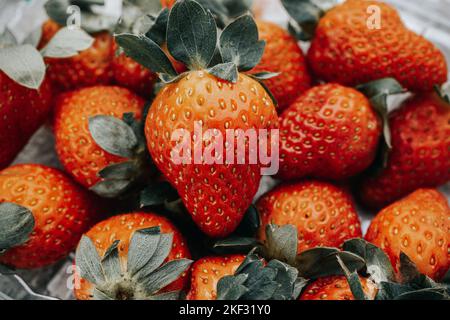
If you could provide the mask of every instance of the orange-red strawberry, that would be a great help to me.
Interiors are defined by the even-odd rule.
[[[125,159],[109,153],[100,148],[94,140],[89,130],[89,118],[98,115],[106,115],[121,118],[124,113],[133,113],[139,119],[141,116],[144,105],[144,100],[127,89],[113,86],[96,86],[62,94],[58,99],[55,113],[54,128],[56,139],[56,148],[60,161],[68,172],[82,185],[89,188],[96,184],[100,179],[97,174],[102,169],[111,164],[118,163],[124,161]]]
[[[161,1],[161,5],[164,7],[166,7],[170,8],[175,4],[176,0],[159,0]]]
[[[362,236],[360,223],[352,200],[346,192],[328,183],[315,181],[308,181],[277,186],[275,189],[262,196],[257,202],[257,206],[261,219],[261,226],[258,236],[261,240],[265,240],[265,232],[267,224],[274,224],[280,226],[291,224],[297,228],[298,240],[298,253],[319,246],[340,247],[345,240]]]
[[[416,265],[419,271],[436,280],[440,279],[450,267],[450,261],[448,256],[450,224],[450,209],[446,198],[436,190],[430,189],[419,189],[408,196],[383,209],[372,221],[365,238],[385,251],[389,257],[394,268],[398,270],[401,252],[405,253]]]
[[[266,45],[264,53],[260,62],[252,71],[254,73],[266,71],[270,72],[281,73],[273,78],[266,80],[265,83],[278,102],[278,106],[280,111],[286,108],[301,94],[311,87],[311,79],[307,69],[305,58],[295,39],[289,33],[271,22],[257,21],[260,38],[266,41]]]
[[[379,138],[381,134],[381,122],[365,96],[354,89],[335,84],[325,84],[314,87],[303,94],[287,109],[280,115],[280,169],[278,176],[283,179],[295,179],[307,176],[329,179],[344,179],[355,175],[361,172],[371,164],[375,156]]]
[[[114,216],[95,225],[86,235],[93,243],[97,252],[100,257],[104,256],[115,241],[119,241],[117,247],[122,273],[131,272],[128,268],[133,261],[128,260],[133,236],[140,230],[145,230],[152,227],[159,227],[162,234],[172,234],[173,239],[166,258],[163,258],[166,263],[177,259],[190,258],[190,253],[185,240],[183,236],[171,222],[166,218],[153,213],[135,212],[136,213],[125,214]],[[137,299],[141,293],[142,288],[138,286],[127,286],[125,278],[123,281],[118,280],[116,287],[110,288],[110,293],[114,299]],[[78,300],[90,300],[94,298],[95,291],[99,286],[95,285],[82,277],[79,282],[79,286],[75,288],[75,295]],[[168,292],[182,290],[187,284],[189,277],[189,272],[185,270],[179,278],[175,279],[167,286],[163,288],[161,292]],[[155,250],[155,245],[158,243],[147,242],[145,248],[134,248],[146,251]],[[157,247],[154,256],[163,255]],[[160,281],[161,276],[153,281]],[[77,265],[82,262],[76,261]],[[108,280],[113,282],[113,278]]]
[[[45,266],[56,262],[67,255],[75,248],[81,236],[91,225],[98,213],[93,197],[61,172],[55,169],[39,165],[16,165],[0,171],[0,219],[4,219],[7,213],[6,206],[11,204],[20,206],[30,211],[34,220],[34,226],[26,239],[23,243],[18,243],[10,248],[0,248],[7,251],[0,256],[0,262],[17,268],[36,268]]]
[[[40,86],[39,90],[29,89],[15,82],[4,73],[0,71],[0,146],[0,169],[5,167],[10,164],[17,154],[27,142],[31,136],[45,121],[51,109],[51,100],[52,92],[50,82],[46,79]]]
[[[91,47],[81,52],[77,55],[69,58],[62,59],[46,58],[48,66],[48,75],[54,84],[56,88],[65,91],[94,85],[109,84],[112,78],[112,73],[110,68],[110,64],[114,56],[114,44],[112,36],[107,32],[99,32],[93,35],[95,40]],[[61,27],[55,21],[49,20],[44,23],[42,36],[39,48],[45,46],[48,42]]]
[[[188,300],[216,300],[217,296],[217,284],[222,277],[226,276],[233,275],[246,257],[242,255],[230,255],[228,256],[206,257],[197,261],[192,265],[191,272],[191,287],[187,297]]]
[[[434,85],[444,83],[447,79],[447,65],[444,56],[440,50],[423,37],[407,29],[396,10],[391,6],[382,2],[369,0],[350,0],[329,10],[319,21],[307,57],[310,66],[316,76],[326,81],[332,81],[351,86],[386,77],[396,78],[403,86],[413,91],[424,91],[431,90]],[[370,6],[376,6],[377,11],[369,10]],[[377,12],[380,16],[377,21]]]
[[[300,300],[355,300],[353,295],[350,289],[347,279],[343,276],[335,276],[331,277],[321,278],[312,283],[306,287],[304,293],[300,296]],[[376,285],[369,279],[360,277],[361,284],[364,292],[367,297],[371,300],[375,298],[377,291]]]
[[[402,107],[391,115],[389,122],[391,130],[392,149],[389,153],[386,168],[376,173],[364,178],[360,191],[362,201],[368,206],[378,208],[385,206],[419,188],[436,187],[450,180],[450,106],[434,93],[428,93],[418,95],[405,103]]]

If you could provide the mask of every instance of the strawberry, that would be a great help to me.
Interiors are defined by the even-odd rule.
[[[296,227],[298,236],[298,253],[317,246],[334,247],[341,247],[345,240],[362,236],[360,223],[352,200],[346,192],[328,183],[315,181],[301,182],[281,185],[262,196],[257,203],[257,207],[260,214],[261,222],[258,238],[262,240],[266,239],[266,229],[268,224],[275,224],[281,226],[290,224]]]
[[[6,250],[0,257],[0,263],[19,268],[39,268],[56,262],[70,253],[75,247],[81,236],[90,226],[97,213],[97,209],[93,197],[81,188],[61,172],[55,169],[39,165],[16,165],[0,171],[0,213],[1,227],[0,245],[1,249]]]
[[[394,268],[398,271],[399,257],[401,252],[405,253],[417,266],[418,270],[434,279],[440,279],[450,266],[448,255],[449,241],[448,235],[450,228],[449,220],[450,214],[450,209],[444,196],[434,189],[419,189],[408,196],[383,209],[372,221],[365,238],[385,251],[389,257]]]
[[[278,176],[283,179],[295,179],[307,176],[330,179],[344,179],[356,175],[368,167],[374,159],[381,131],[381,122],[369,101],[364,95],[354,89],[331,83],[317,86],[309,90],[302,95],[287,109],[280,115],[280,169]]]
[[[161,1],[161,5],[164,7],[166,7],[170,8],[175,4],[176,0],[159,0]]]
[[[137,299],[147,299],[152,295],[157,294],[172,293],[183,289],[187,285],[190,253],[183,236],[168,219],[153,213],[136,212],[112,217],[99,223],[88,231],[78,246],[76,258],[76,264],[80,272],[79,286],[75,288],[75,295],[78,300],[102,299],[106,296],[112,299],[120,300]],[[109,272],[105,266],[101,275],[92,278],[89,272],[91,265],[86,264],[87,260],[100,264],[100,260],[96,260],[96,256],[105,258],[110,257],[114,260],[119,273],[114,277]],[[164,261],[167,265],[178,266],[177,270],[157,269]],[[107,281],[98,282],[99,277]],[[167,281],[167,285],[161,283]]]
[[[253,72],[265,71],[276,72],[280,72],[280,75],[266,81],[265,83],[274,96],[278,103],[279,110],[281,111],[287,108],[301,94],[311,87],[311,79],[308,72],[304,56],[295,39],[289,33],[273,23],[262,21],[257,22],[260,38],[266,41],[266,47],[260,63],[253,69]]]
[[[96,86],[62,94],[56,104],[54,124],[54,129],[56,140],[56,148],[60,161],[68,172],[82,185],[89,188],[93,186],[102,179],[97,175],[100,170],[110,165],[126,161],[123,157],[106,152],[94,140],[89,129],[90,118],[99,115],[106,115],[120,118],[126,113],[133,113],[137,118],[141,117],[145,101],[127,89],[113,86]],[[120,138],[114,136],[115,141]]]
[[[360,191],[361,199],[368,207],[381,208],[420,188],[436,187],[450,180],[450,104],[434,93],[424,93],[416,96],[404,103],[402,107],[390,115],[389,124],[391,131],[392,149],[387,155],[387,162],[384,168],[375,172],[364,178]]]
[[[186,300],[216,300],[217,296],[217,284],[222,277],[226,276],[233,275],[246,257],[242,255],[228,255],[226,256],[220,256],[206,257],[196,261],[192,266],[191,273],[191,286]]]
[[[446,82],[447,78],[447,66],[443,53],[430,42],[423,37],[408,29],[403,23],[397,11],[391,6],[382,2],[369,0],[349,0],[325,12],[316,6],[312,1],[299,3],[294,0],[282,0],[298,24],[293,29],[301,29],[302,35],[309,32],[304,39],[313,37],[307,57],[310,66],[315,76],[326,81],[333,81],[345,85],[351,86],[386,77],[396,78],[403,86],[413,91],[430,91],[434,85]],[[315,26],[311,21],[310,16],[316,16],[320,19]],[[302,6],[309,6],[308,14],[303,14]],[[377,13],[369,11],[372,5],[378,7]]]
[[[200,163],[176,164],[172,158],[173,152],[180,144],[180,140],[172,141],[171,136],[175,129],[183,132],[192,144],[196,124],[201,126],[204,133],[209,129],[225,137],[227,129],[273,129],[279,127],[275,108],[270,96],[257,80],[258,76],[248,76],[238,71],[248,71],[258,63],[263,52],[264,44],[257,38],[257,26],[250,16],[242,16],[226,27],[217,42],[217,28],[211,13],[192,0],[179,2],[171,9],[167,27],[167,44],[170,54],[190,69],[179,76],[160,46],[143,35],[118,34],[115,41],[124,49],[126,54],[150,69],[158,72],[159,76],[168,83],[157,95],[149,111],[145,127],[145,133],[150,153],[156,165],[168,180],[177,190],[192,218],[204,233],[213,237],[223,237],[231,233],[239,224],[259,186],[262,164],[258,162],[250,165],[230,164],[216,161],[212,165],[203,158]],[[221,48],[221,60],[216,65],[214,59],[218,43]],[[214,140],[199,136],[201,146],[207,146]],[[188,36],[190,40],[178,37],[187,33],[184,29],[189,29]],[[182,12],[186,12],[193,15],[188,20]],[[237,32],[242,28],[246,28],[247,32]],[[223,150],[227,149],[225,142],[222,143]],[[248,140],[244,144],[248,151]]]
[[[300,300],[354,300],[354,298],[346,278],[343,276],[333,276],[318,279],[306,287],[304,293],[300,296]],[[368,298],[372,300],[375,298],[377,291],[375,284],[369,279],[360,277],[360,279],[364,292]]]

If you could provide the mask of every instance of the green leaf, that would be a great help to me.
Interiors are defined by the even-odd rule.
[[[22,43],[23,44],[29,44],[34,47],[37,48],[42,36],[42,29],[43,28],[39,27],[35,29],[35,30],[28,34]]]
[[[282,0],[281,2],[292,19],[290,23],[290,31],[300,40],[307,41],[312,39],[314,35],[317,26],[320,19],[325,13],[321,8],[316,5],[313,1],[309,0]]]
[[[172,260],[166,263],[155,271],[141,279],[143,286],[148,294],[155,293],[170,284],[181,276],[189,267],[193,261],[188,259],[178,259],[176,260]]]
[[[139,279],[143,279],[155,271],[159,267],[160,267],[163,262],[168,256],[172,248],[173,234],[161,234],[159,242],[155,251],[148,262],[140,269],[136,275]]]
[[[146,35],[149,39],[151,39],[160,46],[166,42],[167,29],[169,14],[169,10],[170,9],[166,8],[165,9],[161,11],[147,32]]]
[[[262,244],[256,239],[252,237],[231,237],[216,241],[213,246],[213,250],[221,254],[240,253],[248,253],[252,249]]]
[[[356,271],[350,272],[350,271],[342,260],[338,254],[336,258],[343,271],[355,300],[368,300],[364,292],[363,287],[359,279],[358,273]]]
[[[226,64],[232,62],[237,66],[239,71],[248,71],[255,67],[260,61],[264,52],[265,45],[265,41],[259,41],[258,31],[256,23],[250,15],[244,15],[234,21],[224,29],[220,37],[220,49],[223,60]]]
[[[0,34],[0,49],[3,48],[13,46],[17,46],[18,44],[18,42],[16,38],[9,28],[5,27],[5,28],[2,34]]]
[[[98,173],[99,176],[104,179],[131,180],[137,175],[139,170],[136,166],[135,162],[131,161],[122,162],[110,165],[104,168],[100,171]]]
[[[288,263],[292,263],[295,261],[297,254],[297,242],[298,244],[297,228],[292,225],[286,225],[280,226],[269,224],[266,228],[266,239],[265,244],[266,250],[265,254],[272,259],[277,259]]]
[[[217,42],[217,29],[215,21],[210,12],[205,10],[199,3],[191,0],[179,0],[171,10],[169,17],[167,33],[167,42],[169,51],[175,59],[182,62],[192,70],[201,70],[207,68],[214,55]]]
[[[100,115],[89,118],[89,130],[96,143],[103,149],[109,153],[121,157],[130,158],[134,156],[134,150],[138,144],[138,140],[132,128],[123,121],[113,116],[108,116]]]
[[[274,280],[278,285],[276,289],[272,295],[271,299],[276,300],[287,300],[296,299],[300,291],[298,293],[294,293],[294,289],[298,289],[299,282],[297,282],[298,276],[298,270],[291,266],[281,262],[277,260],[271,260],[267,265],[267,267],[277,270],[276,278]],[[294,286],[297,285],[297,287]]]
[[[229,16],[234,17],[236,17],[245,14],[245,13],[250,11],[252,7],[254,1],[252,0],[222,0],[223,5],[227,8]]]
[[[415,264],[405,253],[401,252],[400,255],[400,263],[399,272],[401,276],[401,278],[404,283],[408,283],[413,281],[419,277],[421,276],[421,274],[418,270]]]
[[[399,295],[395,297],[395,300],[449,300],[449,296],[443,288],[424,288],[426,289],[421,289],[407,292]]]
[[[227,7],[224,5],[223,0],[196,0],[204,9],[211,12],[215,19],[217,23],[221,26],[225,25],[229,19],[230,16]]]
[[[104,275],[100,257],[98,253],[96,248],[92,242],[91,239],[84,235],[83,235],[80,241],[76,251],[76,256],[75,261],[80,273],[80,277],[85,279],[91,283],[97,285],[102,284],[105,280],[105,275]]]
[[[132,277],[145,266],[149,261],[155,253],[158,247],[158,245],[161,239],[160,227],[151,228],[140,230],[135,231],[131,239],[129,249],[127,261],[127,271]]]
[[[282,73],[278,72],[272,72],[262,71],[264,72],[254,73],[256,74],[251,74],[251,77],[255,79],[260,81],[263,80],[267,80],[278,76]]]
[[[85,50],[91,47],[94,42],[94,38],[92,37],[84,31],[79,29],[70,29],[66,27],[61,29],[56,33],[45,47],[41,50],[41,54],[46,57],[57,58],[64,58],[71,57],[76,55],[80,52]]]
[[[19,84],[27,88],[34,89],[38,89],[44,80],[46,68],[42,57],[38,51],[32,46],[28,44],[12,47],[0,48],[0,70],[4,72],[7,76]]]
[[[443,101],[444,101],[447,106],[450,106],[450,99],[449,88],[448,83],[441,86],[436,85],[434,86],[434,90],[437,94],[439,98]]]
[[[239,75],[238,70],[235,63],[233,62],[230,62],[226,63],[218,64],[208,69],[208,73],[220,79],[222,79],[233,83],[237,83]]]
[[[33,230],[35,225],[35,221],[32,212],[28,209],[22,206],[12,203],[4,202],[0,204],[0,253],[12,247],[20,245],[26,242],[29,238],[29,236]]]
[[[365,96],[369,98],[369,99],[382,94],[389,95],[400,94],[406,91],[402,86],[396,79],[392,78],[385,78],[381,79],[372,81],[356,86],[356,89],[362,92]]]
[[[103,268],[106,280],[110,281],[114,281],[120,278],[122,273],[120,260],[119,255],[118,246],[120,241],[116,240],[108,249],[105,254],[103,258],[101,263]]]
[[[93,299],[96,300],[106,301],[110,300],[114,300],[114,299],[99,289],[100,288],[94,287],[93,292]]]
[[[127,0],[123,2],[125,6],[130,5],[130,4],[139,8],[141,12],[145,13],[146,14],[156,14],[162,10],[162,6],[160,1],[139,0]]]
[[[127,191],[130,186],[132,181],[128,179],[111,179],[105,180],[100,181],[89,189],[101,197],[108,198],[115,198],[121,195],[126,191]]]
[[[245,287],[244,283],[247,280],[248,276],[247,274],[241,274],[234,276],[234,275],[222,277],[217,284],[217,300],[239,300],[243,295],[249,291],[249,289]]]
[[[140,203],[141,207],[147,207],[160,205],[177,200],[179,197],[177,191],[172,187],[170,183],[166,181],[157,182],[150,185],[143,190],[140,195]]]
[[[124,50],[125,54],[133,59],[140,64],[152,71],[158,73],[165,74],[176,77],[177,73],[167,56],[157,43],[143,35],[136,35],[124,33],[115,35],[116,43]]]
[[[365,260],[366,264],[367,271],[377,283],[381,282],[394,281],[395,279],[395,272],[389,259],[385,252],[379,248],[363,239],[351,239],[344,242],[343,249],[345,251],[351,252],[361,257]]]

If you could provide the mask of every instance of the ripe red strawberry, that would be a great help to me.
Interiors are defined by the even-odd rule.
[[[125,159],[109,153],[100,148],[94,140],[89,130],[89,119],[94,116],[99,115],[106,115],[121,118],[124,113],[133,113],[139,119],[141,116],[144,105],[144,100],[127,89],[113,86],[96,86],[62,94],[58,99],[55,112],[54,129],[56,140],[56,148],[60,161],[68,172],[82,185],[89,188],[96,184],[100,179],[97,174],[102,169],[111,164],[117,163],[125,161]]]
[[[265,83],[278,102],[279,111],[286,109],[301,94],[311,87],[311,79],[308,72],[304,56],[295,39],[289,33],[271,22],[257,21],[260,38],[266,41],[266,46],[260,63],[251,71],[255,73],[265,71],[281,73],[276,77],[266,80]]]
[[[300,300],[354,300],[354,298],[346,278],[343,276],[334,276],[332,277],[320,278],[312,283],[306,287],[304,293],[300,296]],[[369,279],[360,277],[361,285],[362,283],[363,290],[367,297],[371,300],[375,298],[377,291],[376,285]]]
[[[0,111],[0,146],[0,169],[5,167],[10,164],[17,154],[27,142],[31,136],[45,121],[51,109],[51,100],[52,92],[50,82],[46,79],[40,86],[39,90],[29,89],[15,82],[4,73],[0,71]]]
[[[3,227],[10,225],[13,230],[18,229],[10,238],[14,238],[21,230],[23,219],[17,220],[16,224],[3,220],[8,218],[7,205],[20,206],[34,218],[34,226],[32,221],[29,231],[20,243],[15,243],[11,247],[1,248],[7,250],[0,258],[0,263],[19,268],[39,268],[56,262],[67,255],[74,249],[81,236],[91,225],[97,212],[93,197],[58,170],[44,166],[31,164],[29,165],[16,165],[0,171],[0,217]],[[11,230],[3,230],[1,237],[4,236],[3,232]]]
[[[375,156],[379,138],[381,134],[381,122],[365,96],[354,89],[335,84],[325,84],[314,87],[303,94],[287,109],[280,115],[280,169],[278,176],[283,179],[295,179],[307,176],[330,179],[344,179],[355,175],[361,172],[371,164]]]
[[[170,8],[175,4],[176,0],[159,0],[161,1],[161,5],[164,7],[166,7]]]
[[[329,10],[319,21],[307,57],[310,66],[317,77],[326,81],[332,81],[351,86],[386,77],[396,78],[403,86],[413,91],[427,91],[432,89],[434,85],[446,82],[447,78],[447,65],[444,56],[440,50],[423,37],[407,29],[396,10],[390,5],[377,1],[369,1],[350,0]],[[376,25],[375,16],[368,10],[373,4],[379,8],[380,17],[379,26]],[[311,21],[307,20],[309,28],[311,30]]]
[[[419,189],[408,196],[383,209],[372,221],[365,238],[385,251],[389,257],[394,268],[398,271],[400,252],[404,253],[416,264],[419,271],[436,280],[441,278],[450,266],[450,261],[448,255],[450,223],[450,209],[445,197],[437,191],[432,189]]]
[[[173,238],[172,243],[167,252],[167,258],[161,258],[166,262],[172,261],[185,258],[190,258],[190,253],[185,240],[183,236],[169,220],[163,217],[153,213],[135,212],[136,213],[125,214],[114,216],[95,225],[86,235],[92,242],[99,256],[103,257],[115,241],[119,241],[117,245],[118,256],[122,270],[122,278],[127,272],[131,272],[129,268],[134,261],[130,261],[129,256],[132,240],[137,231],[147,229],[153,227],[159,227],[162,234],[172,234]],[[107,287],[109,291],[104,294],[110,294],[112,299],[136,299],[143,298],[141,290],[143,289],[138,286],[133,286],[123,277],[123,281],[116,279],[108,279],[112,285]],[[90,300],[94,298],[96,289],[100,289],[103,284],[96,285],[84,278],[80,278],[79,288],[75,288],[75,295],[78,300]],[[182,290],[187,285],[189,272],[186,269],[181,276],[171,281],[170,285],[166,286],[158,293]],[[144,247],[134,249],[143,250],[142,254],[147,251],[155,250],[163,250],[159,247],[155,247],[156,243],[148,241]],[[83,261],[78,261],[79,254],[77,250],[77,259],[76,263],[80,268]],[[156,256],[162,255],[161,251],[153,254]],[[161,275],[153,280],[159,282]],[[137,281],[137,284],[143,284],[143,278],[141,282]],[[118,281],[113,285],[113,280]],[[146,258],[141,256],[142,259]]]
[[[186,300],[216,300],[217,296],[217,284],[222,277],[226,276],[233,275],[246,257],[242,255],[228,255],[230,256],[206,257],[197,261],[192,265],[191,274],[191,287]]]
[[[277,186],[275,189],[262,196],[257,202],[257,206],[261,219],[261,226],[257,237],[264,241],[266,226],[271,223],[280,226],[291,224],[297,228],[298,238],[298,253],[317,246],[340,247],[346,240],[362,236],[360,223],[352,200],[348,194],[339,188],[327,183],[315,181],[302,182]]]
[[[427,93],[418,95],[405,103],[406,104],[392,114],[389,121],[391,130],[392,144],[392,149],[389,153],[386,167],[380,171],[364,178],[360,191],[362,200],[368,207],[380,208],[395,201],[419,188],[433,188],[445,183],[450,180],[450,106],[434,93]]]
[[[48,65],[48,74],[56,88],[65,91],[94,85],[109,84],[112,78],[112,73],[110,68],[110,64],[114,56],[114,44],[112,36],[107,32],[98,32],[93,35],[95,39],[93,45],[89,48],[72,57],[63,59],[45,58]],[[61,27],[55,21],[49,20],[44,23],[43,28],[42,36],[39,48],[45,46],[48,42]]]

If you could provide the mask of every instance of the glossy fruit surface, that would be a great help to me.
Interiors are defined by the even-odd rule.
[[[328,277],[319,279],[310,284],[307,288],[306,286],[304,293],[301,295],[300,300],[355,300],[348,284],[347,279],[343,276],[336,276],[334,277]],[[377,289],[374,283],[369,279],[360,277],[361,283],[366,296],[373,300],[377,292]]]

